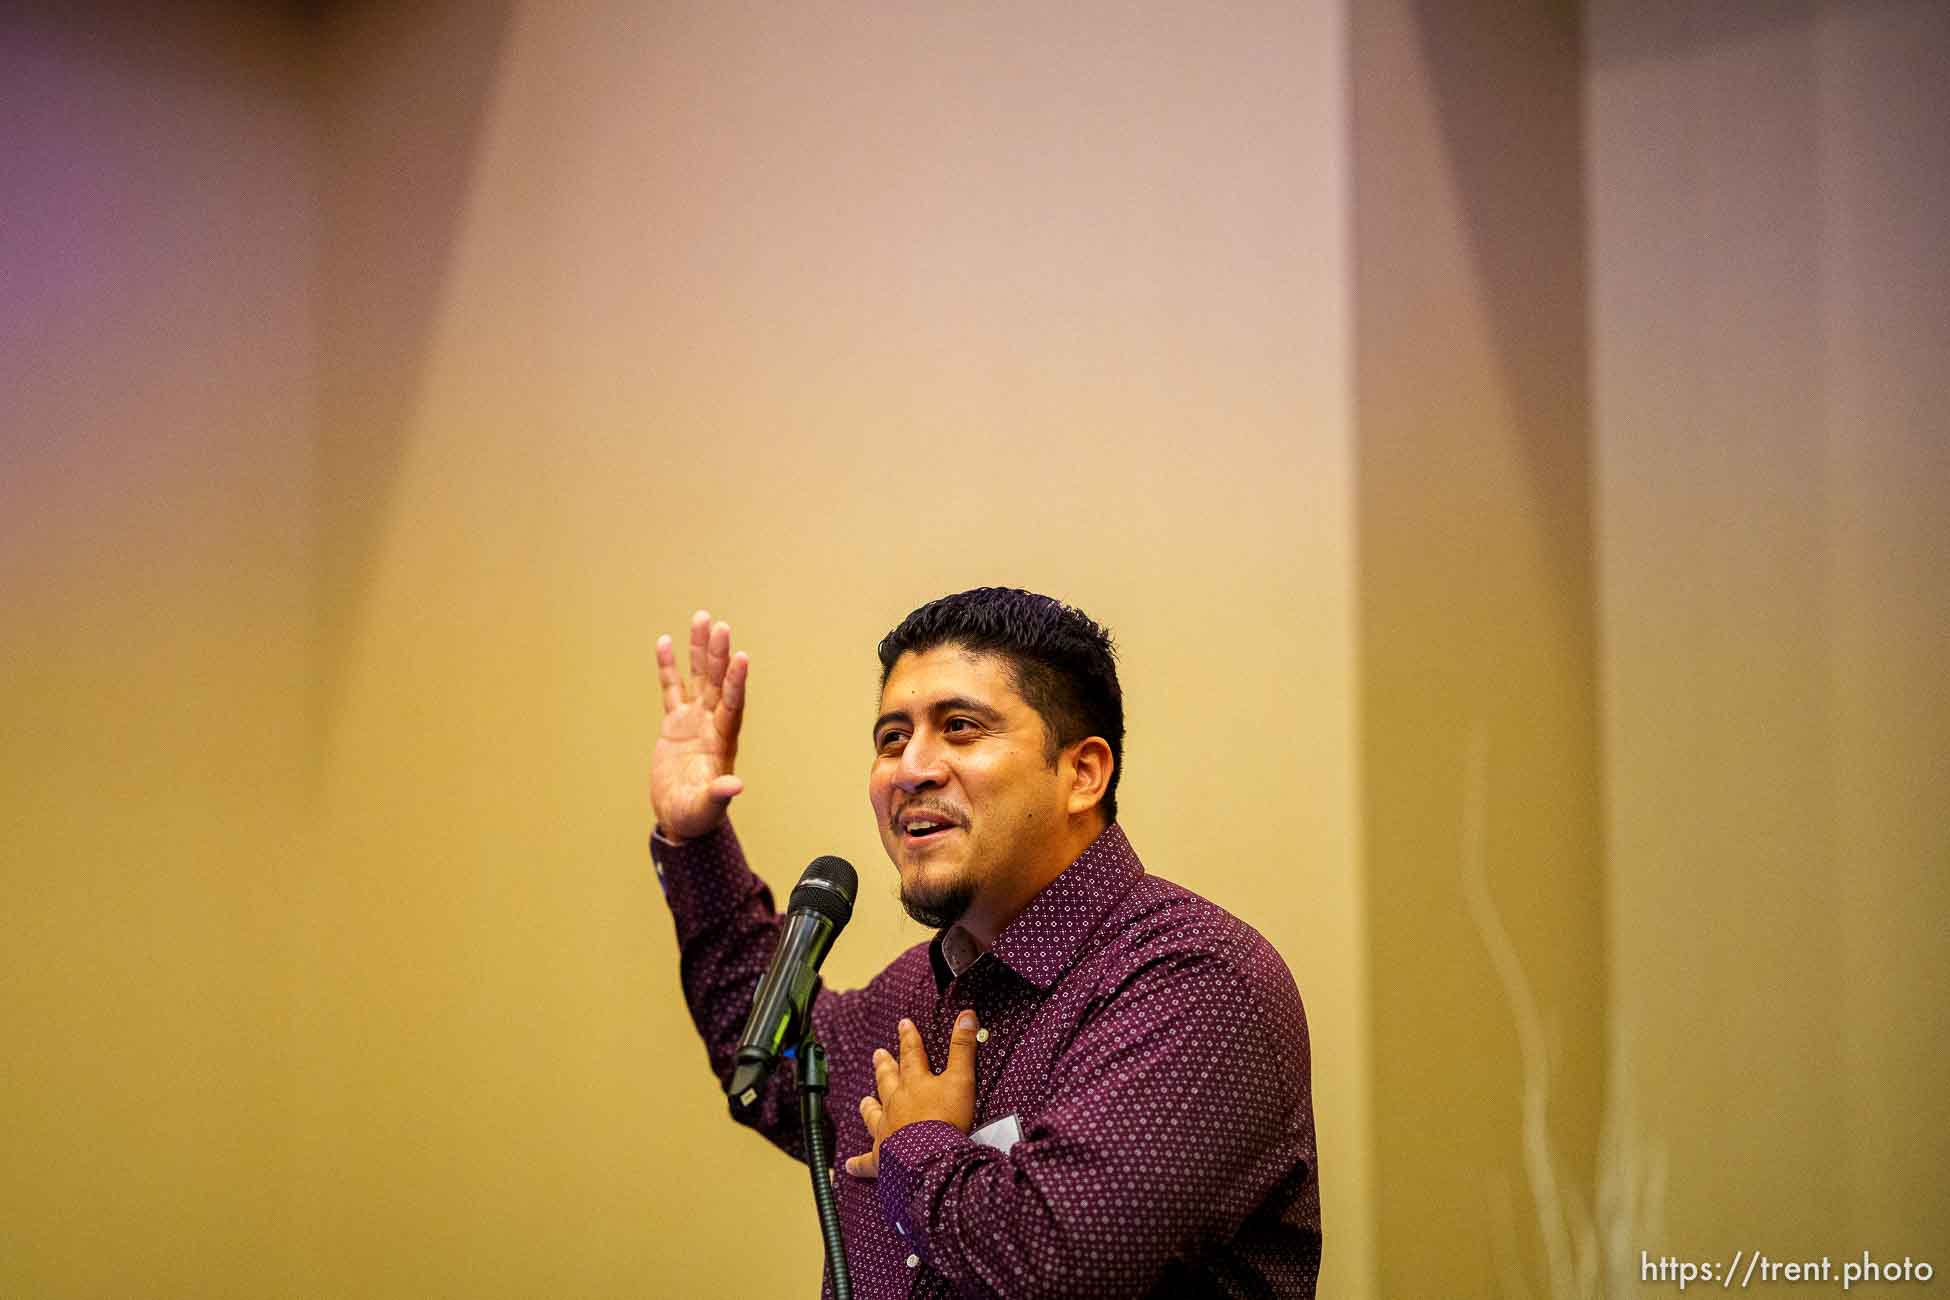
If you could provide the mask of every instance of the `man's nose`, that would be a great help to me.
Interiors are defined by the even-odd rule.
[[[895,778],[896,785],[904,791],[911,793],[919,789],[941,784],[946,780],[941,747],[933,739],[915,735],[903,746]]]

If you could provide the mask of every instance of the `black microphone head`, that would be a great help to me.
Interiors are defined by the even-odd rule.
[[[788,903],[788,912],[806,908],[831,921],[836,931],[844,927],[850,918],[858,886],[857,873],[850,863],[839,857],[830,855],[817,858],[807,867],[791,894]]]

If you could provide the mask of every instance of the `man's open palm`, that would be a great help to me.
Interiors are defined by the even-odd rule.
[[[748,656],[730,652],[730,624],[712,621],[707,610],[698,610],[690,626],[690,672],[687,678],[679,674],[674,646],[668,634],[658,638],[656,652],[664,715],[651,766],[651,801],[658,824],[667,838],[688,841],[712,832],[722,823],[728,803],[744,789],[742,780],[733,774],[749,669]]]

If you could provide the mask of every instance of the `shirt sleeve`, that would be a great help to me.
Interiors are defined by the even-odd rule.
[[[877,1189],[884,1211],[924,1260],[966,1296],[1086,1298],[1147,1295],[1171,1263],[1232,1239],[1246,1219],[1301,1159],[1312,1159],[1306,1036],[1299,998],[1282,963],[1276,980],[1208,953],[1178,953],[1149,960],[1094,1004],[1053,1070],[1052,1099],[1006,1154],[975,1142],[939,1120],[905,1126],[882,1143]]]
[[[677,844],[654,832],[649,848],[675,923],[680,950],[680,977],[685,999],[721,1089],[730,1082],[737,1047],[758,984],[777,947],[783,924],[767,884],[751,870],[728,820],[710,835]],[[738,1109],[735,1117],[799,1160],[805,1157],[794,1070],[788,1061],[770,1075],[753,1105]],[[816,982],[811,1013],[829,1055],[849,1045],[834,1039],[836,1013],[843,998]]]

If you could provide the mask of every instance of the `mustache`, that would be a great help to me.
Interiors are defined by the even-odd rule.
[[[907,804],[891,815],[889,821],[890,828],[898,830],[902,821],[908,817],[920,815],[931,815],[953,823],[964,827],[967,823],[966,815],[959,810],[946,805],[916,802]]]

